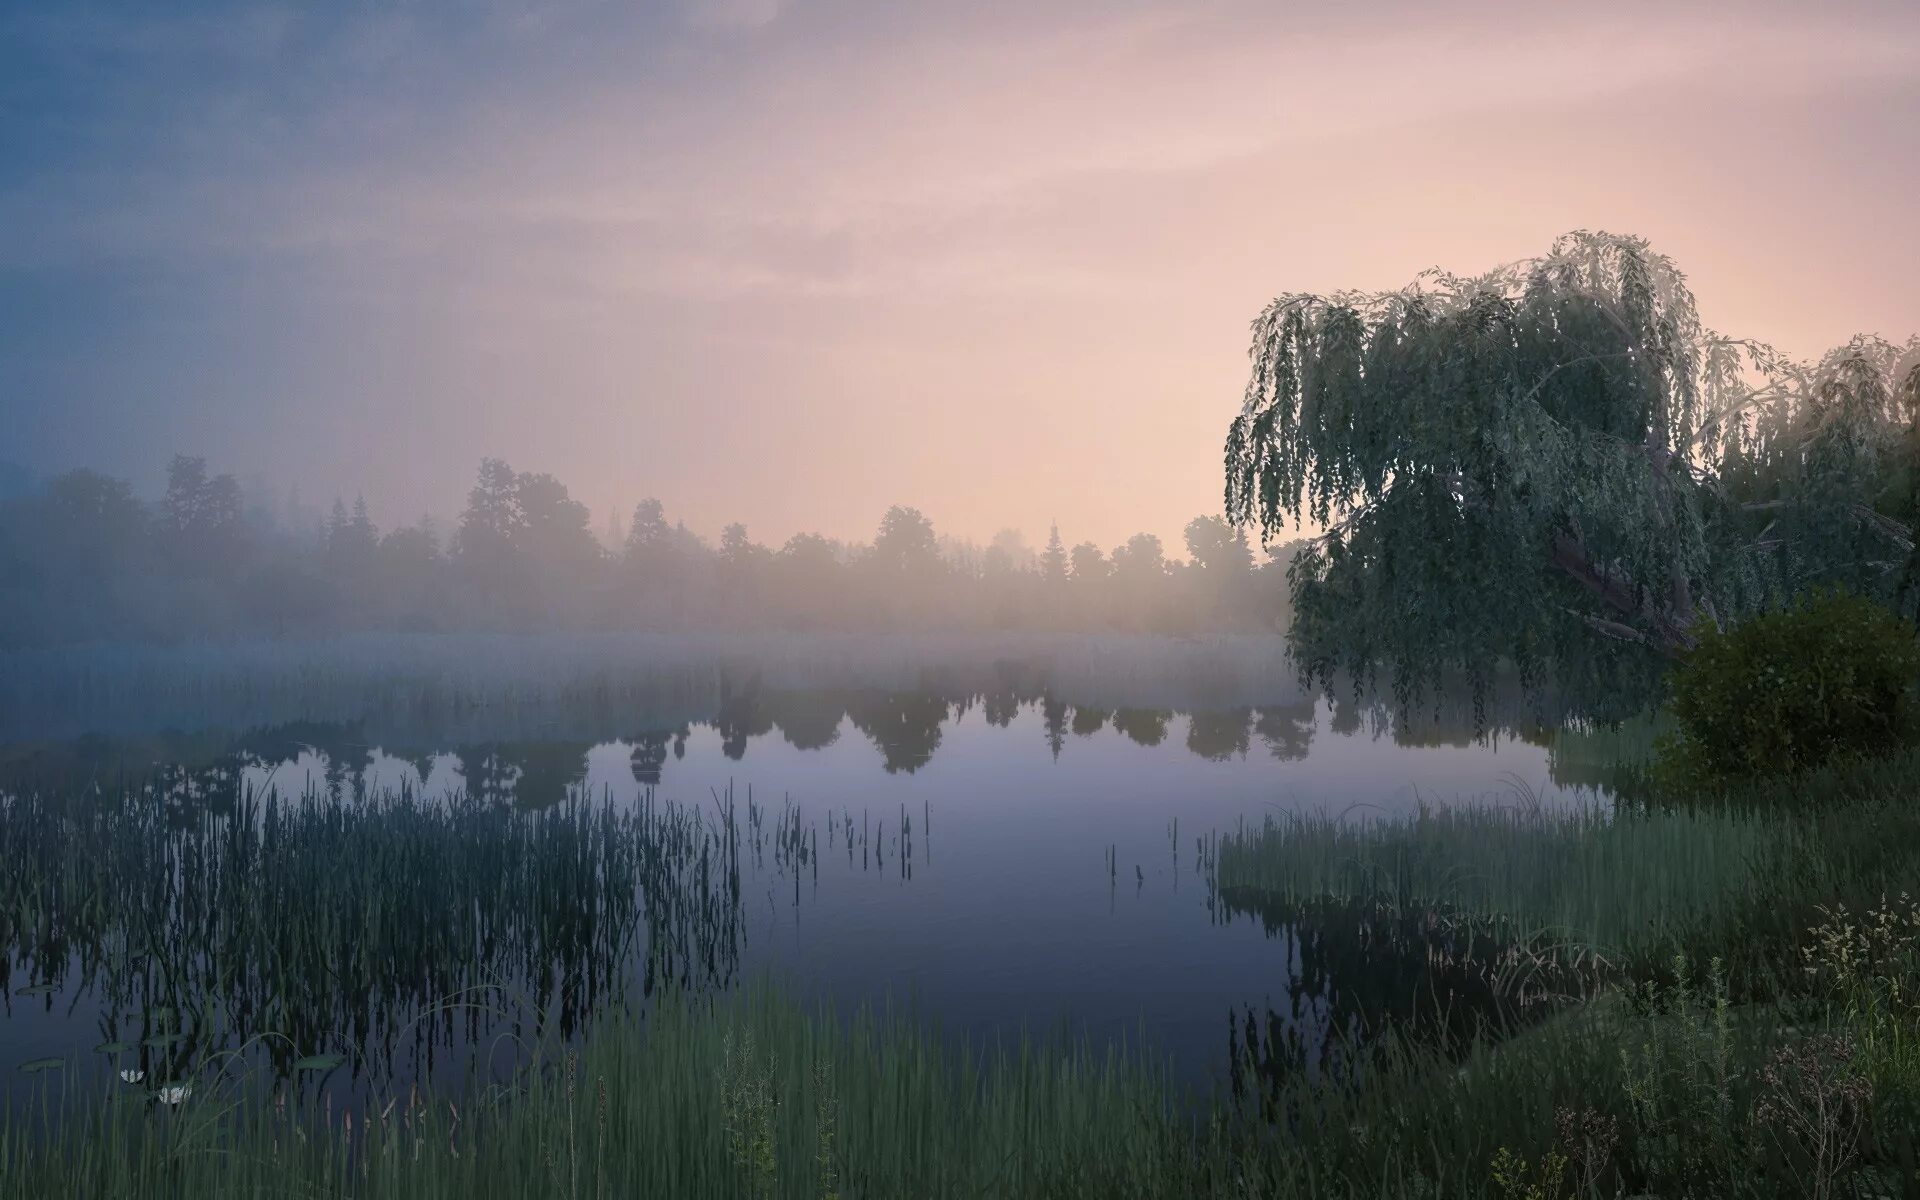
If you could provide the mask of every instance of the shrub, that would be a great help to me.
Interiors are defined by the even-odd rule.
[[[1836,760],[1884,755],[1910,737],[1910,689],[1920,670],[1920,644],[1908,622],[1871,600],[1836,591],[1803,597],[1791,608],[1755,617],[1723,633],[1711,626],[1671,676],[1671,708],[1679,729],[1662,741],[1657,773],[1663,785],[1684,790],[1713,789],[1730,782],[1789,775]]]

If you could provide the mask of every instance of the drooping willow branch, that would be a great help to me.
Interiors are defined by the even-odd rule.
[[[1920,339],[1903,347],[1861,337],[1811,365],[1791,362],[1761,342],[1721,337],[1702,325],[1680,271],[1638,239],[1581,231],[1558,240],[1548,254],[1469,279],[1432,270],[1401,292],[1281,295],[1254,321],[1249,384],[1225,443],[1225,505],[1234,521],[1258,524],[1267,541],[1288,525],[1319,524],[1315,557],[1295,581],[1295,609],[1313,618],[1293,631],[1312,659],[1422,671],[1501,655],[1529,661],[1566,644],[1567,627],[1675,654],[1691,646],[1696,621],[1728,622],[1780,601],[1810,569],[1830,572],[1862,587],[1881,587],[1890,546],[1906,554],[1908,587],[1920,593],[1911,514],[1880,510],[1902,415],[1920,421]],[[1417,615],[1417,620],[1378,618],[1372,610]],[[1920,513],[1920,466],[1911,507]]]

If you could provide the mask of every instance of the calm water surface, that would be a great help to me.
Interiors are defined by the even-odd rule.
[[[404,745],[372,726],[340,723],[295,724],[236,736],[225,733],[107,738],[15,747],[11,757],[41,772],[56,768],[97,778],[158,771],[156,801],[219,811],[233,794],[334,795],[349,803],[400,788],[429,796],[461,791],[530,810],[564,803],[567,796],[633,809],[648,795],[720,812],[729,793],[742,814],[751,801],[767,829],[784,820],[811,839],[805,864],[777,857],[751,836],[742,857],[738,957],[716,982],[728,986],[767,972],[846,1011],[862,1001],[909,1000],[949,1032],[986,1038],[1065,1025],[1100,1040],[1144,1032],[1187,1083],[1219,1080],[1227,1068],[1228,1034],[1251,1020],[1315,1046],[1373,992],[1406,988],[1413,951],[1377,944],[1358,947],[1338,917],[1256,915],[1223,907],[1199,874],[1196,840],[1274,811],[1410,814],[1421,803],[1518,803],[1528,794],[1547,806],[1591,802],[1594,792],[1573,780],[1557,781],[1543,746],[1510,738],[1474,744],[1463,728],[1406,729],[1321,700],[1181,713],[1170,709],[1096,709],[1047,696],[850,690],[759,692],[725,699],[710,719],[643,729],[619,740],[565,738],[566,721],[555,722],[551,737]],[[71,972],[35,995],[23,968],[28,934],[16,933],[0,1022],[0,1060],[15,1067],[50,1055],[72,1060],[59,1074],[83,1086],[107,1086],[128,1057],[92,1053],[113,1022],[102,984]],[[443,1077],[418,1047],[340,1046],[385,1058],[392,1078]],[[593,1003],[634,1003],[643,993],[637,951],[615,969],[628,986],[601,987]],[[445,1030],[437,1058],[458,1061],[456,1050],[483,1040],[483,1026]],[[7,1070],[7,1094],[18,1101],[56,1072]],[[133,1051],[156,1074],[192,1068]]]

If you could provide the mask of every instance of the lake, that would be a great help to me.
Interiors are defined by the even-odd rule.
[[[842,1011],[893,998],[971,1040],[1064,1029],[1100,1040],[1144,1037],[1195,1088],[1222,1081],[1236,1039],[1285,1041],[1314,1070],[1333,1030],[1352,1032],[1405,1007],[1431,956],[1422,938],[1337,905],[1290,912],[1217,895],[1207,875],[1207,838],[1278,810],[1392,817],[1450,803],[1573,805],[1606,800],[1605,788],[1562,738],[1475,737],[1460,712],[1399,720],[1390,708],[1302,694],[1275,658],[1276,640],[1175,645],[1156,639],[978,645],[804,644],[718,662],[712,646],[605,644],[352,645],[289,651],[74,652],[17,659],[0,703],[0,842],[11,868],[0,1060],[10,1097],[19,1103],[57,1077],[76,1087],[111,1087],[122,1069],[152,1081],[192,1074],[220,1050],[242,1045],[281,1072],[307,1057],[302,1086],[350,1093],[423,1081],[450,1085],[478,1062],[503,1072],[522,1051],[499,1036],[543,1015],[562,1037],[608,1006],[639,1007],[670,976],[697,988],[731,987],[767,974]],[[382,844],[418,848],[385,909],[353,888],[354,871]],[[282,930],[245,930],[236,906],[307,924],[333,957],[296,976]],[[434,1003],[482,982],[499,985],[482,1009],[437,1010]],[[1486,988],[1465,974],[1442,982],[1472,1007]],[[481,913],[460,946],[433,938]],[[274,1047],[246,1039],[272,1028],[302,1044]]]

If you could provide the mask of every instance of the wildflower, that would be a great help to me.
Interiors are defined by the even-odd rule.
[[[144,1071],[137,1069],[124,1069],[119,1072],[120,1079],[127,1084],[139,1084],[144,1078]]]
[[[177,1105],[183,1102],[190,1094],[190,1084],[186,1083],[163,1085],[155,1094],[160,1101],[169,1105]]]

